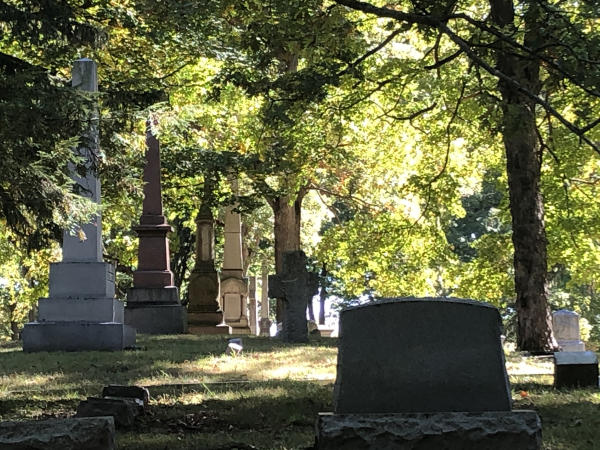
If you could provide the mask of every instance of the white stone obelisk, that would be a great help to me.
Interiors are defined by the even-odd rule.
[[[120,350],[135,343],[135,330],[123,324],[124,312],[123,303],[115,298],[115,270],[112,264],[103,262],[101,234],[101,216],[99,211],[91,222],[81,226],[80,232],[74,235],[64,232],[62,247],[63,261],[50,265],[49,298],[40,298],[38,306],[38,321],[27,324],[23,332],[23,351]],[[71,175],[82,196],[86,196],[96,204],[100,204],[100,184],[96,169],[99,150],[98,113],[96,109],[89,118],[90,123],[87,133],[83,136],[82,143],[74,152],[84,160],[85,176],[80,175],[75,167],[71,167]],[[86,58],[75,61],[72,74],[72,84],[74,88],[90,92],[97,92],[97,68],[94,61]]]
[[[243,275],[241,215],[234,210],[235,206],[228,206],[225,211],[224,238],[224,252],[221,276],[221,303],[223,310],[225,323],[231,327],[231,334],[247,334],[251,332],[248,321],[248,307],[247,303],[248,289],[248,281]],[[237,193],[237,180],[231,177],[232,190]]]
[[[249,286],[248,293],[248,303],[249,325],[252,335],[257,335],[258,329],[257,306],[256,289],[257,283],[256,277],[250,276],[248,279]]]
[[[269,318],[269,308],[268,285],[268,270],[265,263],[263,264],[261,278],[261,301],[260,316],[259,329],[260,327],[259,336],[270,336],[270,332],[271,322]]]

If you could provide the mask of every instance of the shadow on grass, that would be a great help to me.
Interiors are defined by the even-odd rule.
[[[155,399],[164,395],[172,397],[178,395],[178,401],[172,404],[151,403],[149,414],[139,420],[134,433],[122,433],[118,438],[119,448],[127,450],[137,449],[192,448],[213,449],[238,448],[283,449],[306,448],[312,445],[314,438],[314,426],[318,412],[331,410],[331,403],[333,386],[303,381],[282,380],[275,381],[244,383],[220,383],[213,385],[189,385],[180,390],[169,386],[153,386],[151,393]],[[186,398],[195,398],[196,402],[186,403]],[[249,446],[237,446],[241,443]]]
[[[39,415],[39,411],[56,410],[61,414],[76,407],[78,400],[94,395],[99,395],[102,386],[110,384],[143,384],[139,380],[152,380],[152,384],[164,385],[164,392],[179,389],[186,384],[177,381],[192,379],[205,381],[243,379],[258,373],[266,363],[264,358],[253,358],[252,354],[271,353],[267,358],[271,366],[285,360],[290,353],[304,355],[313,349],[318,353],[319,348],[336,348],[338,339],[325,338],[313,339],[307,344],[291,345],[271,338],[242,336],[245,356],[236,362],[235,358],[225,357],[219,362],[220,366],[213,370],[204,358],[216,357],[221,358],[231,336],[198,336],[192,335],[158,336],[141,335],[138,340],[139,350],[115,352],[53,352],[23,353],[17,343],[0,343],[0,419],[24,418]],[[160,388],[151,386],[152,395],[161,395]],[[195,389],[193,385],[187,389]]]

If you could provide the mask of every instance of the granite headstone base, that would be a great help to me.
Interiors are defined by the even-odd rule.
[[[48,351],[77,351],[100,350],[121,350],[125,348],[135,346],[136,330],[122,323],[109,322],[101,323],[79,322],[71,321],[69,322],[32,322],[25,325],[22,335],[23,341],[23,350],[27,352]]]
[[[431,450],[516,450],[536,450],[541,448],[541,422],[535,411],[505,411],[473,413],[455,412],[431,413],[365,414],[344,414],[320,413],[317,420],[315,449],[322,450],[358,449]]]
[[[236,322],[227,322],[227,324],[230,328],[231,330],[231,334],[238,335],[248,335],[252,334],[249,325],[247,324]]]
[[[151,334],[181,334],[187,332],[187,313],[185,307],[180,304],[179,299],[179,295],[177,287],[171,286],[158,288],[136,287],[128,289],[127,294],[127,305],[125,308],[125,323],[135,328],[138,333]]]
[[[231,327],[223,322],[223,313],[220,311],[205,312],[197,311],[192,312],[188,312],[188,332],[194,334],[226,335],[231,334]]]
[[[153,305],[158,305],[171,304],[180,305],[178,288],[174,286],[168,286],[159,288],[137,287],[129,288],[127,291],[127,306],[138,305],[144,305],[148,304]]]
[[[599,376],[598,359],[595,353],[591,351],[584,351],[564,352],[554,352],[554,388],[568,388],[591,387],[598,388],[599,384]]]
[[[114,264],[103,262],[67,261],[50,264],[49,283],[49,296],[53,298],[83,298],[88,297],[113,298],[115,295],[115,269]]]
[[[138,333],[149,334],[182,334],[187,332],[187,313],[185,307],[180,305],[159,305],[129,306],[125,307],[125,323],[130,326],[135,328]]]
[[[556,340],[562,352],[585,352],[585,343],[580,340]]]
[[[38,302],[38,316],[40,322],[62,322],[66,321],[85,322],[94,322],[98,323],[111,322],[123,323],[124,317],[124,309],[123,302],[115,298],[97,298],[41,298]]]
[[[87,418],[51,419],[39,421],[13,422],[0,422],[0,448],[4,450],[21,450],[28,449],[33,450],[37,449],[42,450],[111,450],[115,449],[115,427],[113,417],[95,417]]]

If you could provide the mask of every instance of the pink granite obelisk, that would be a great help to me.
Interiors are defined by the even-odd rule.
[[[178,290],[173,284],[173,274],[170,269],[169,242],[166,234],[172,230],[163,213],[161,192],[159,143],[152,131],[150,122],[148,122],[146,136],[146,164],[144,170],[144,193],[143,208],[140,225],[133,227],[139,237],[138,260],[138,268],[133,275],[133,288],[128,289],[125,316],[126,323],[135,327],[139,333],[158,334],[173,334],[186,332],[187,322],[185,308],[180,304]]]

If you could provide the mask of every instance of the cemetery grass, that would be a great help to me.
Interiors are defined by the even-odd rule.
[[[337,340],[329,338],[314,339],[304,345],[285,345],[274,339],[244,336],[244,353],[239,356],[223,355],[227,336],[142,336],[138,338],[138,349],[121,352],[23,353],[17,343],[0,343],[0,420],[22,420],[73,416],[79,402],[89,396],[98,396],[103,386],[110,384],[136,384],[148,387],[151,395],[149,412],[138,420],[133,428],[116,432],[118,449],[300,449],[310,447],[314,441],[314,423],[318,411],[331,411],[337,352]],[[597,389],[557,390],[552,389],[552,359],[526,356],[513,351],[507,353],[507,368],[511,377],[515,409],[535,409],[542,419],[544,450],[598,449],[600,422],[600,394]]]

